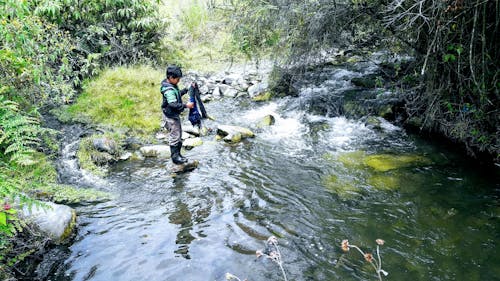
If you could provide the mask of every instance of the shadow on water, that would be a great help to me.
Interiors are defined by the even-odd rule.
[[[375,239],[382,238],[387,242],[382,248],[383,268],[390,273],[386,280],[499,280],[500,273],[497,246],[500,242],[500,183],[497,170],[487,171],[461,162],[463,158],[419,139],[390,124],[382,123],[383,130],[374,130],[358,120],[310,114],[296,106],[311,99],[307,91],[301,91],[305,96],[262,104],[254,104],[236,99],[225,99],[207,104],[207,110],[219,121],[206,123],[214,128],[219,123],[244,126],[255,130],[257,137],[232,145],[215,141],[213,135],[203,137],[204,144],[185,153],[188,158],[200,160],[198,169],[172,178],[164,160],[155,159],[121,162],[95,187],[116,194],[114,201],[78,206],[78,232],[74,242],[69,248],[62,250],[63,260],[53,262],[54,273],[50,280],[223,280],[226,272],[251,280],[283,280],[279,268],[269,260],[255,258],[255,251],[264,248],[266,239],[272,235],[277,237],[282,251],[285,269],[290,280],[377,280],[373,270],[354,250],[344,254],[339,245],[344,238],[370,252],[374,251]],[[276,117],[276,125],[258,129],[255,122],[268,113]],[[329,81],[325,73],[325,87],[338,87],[338,83]],[[331,79],[338,79],[338,71],[334,71]]]

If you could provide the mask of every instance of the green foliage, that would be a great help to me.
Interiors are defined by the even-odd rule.
[[[138,67],[116,68],[106,70],[96,79],[87,83],[84,87],[84,92],[78,99],[75,104],[69,107],[68,111],[73,117],[82,119],[81,116],[85,116],[96,124],[100,124],[113,128],[124,128],[139,134],[149,135],[159,129],[159,124],[161,117],[159,83],[164,77],[163,71],[158,71],[146,66],[140,66]]]
[[[76,47],[78,51],[87,54],[100,54],[100,59],[107,63],[131,64],[145,58],[153,58],[158,52],[158,45],[163,25],[163,21],[157,16],[157,5],[151,1],[123,0],[38,0],[35,14],[48,20],[63,29],[68,31],[76,37]]]
[[[0,150],[2,154],[8,157],[8,161],[16,163],[24,166],[33,165],[36,161],[32,155],[37,151],[35,150],[40,144],[40,139],[38,136],[50,130],[43,128],[39,125],[38,119],[24,115],[20,112],[18,104],[12,101],[7,100],[2,96],[0,96]]]
[[[270,51],[276,53],[276,59],[287,63],[291,60],[307,63],[308,58],[317,54],[317,50],[345,47],[357,49],[378,48],[392,49],[396,46],[405,46],[405,52],[415,56],[416,63],[402,75],[403,88],[411,89],[408,94],[407,115],[423,120],[421,127],[431,131],[437,131],[451,139],[465,144],[471,154],[484,151],[495,157],[500,154],[500,144],[498,137],[500,78],[500,42],[498,38],[500,6],[497,1],[420,1],[390,1],[368,0],[335,1],[323,0],[314,1],[244,0],[235,0],[226,2],[232,33],[239,50],[249,56],[260,56]],[[480,131],[480,134],[470,135],[470,131]]]
[[[188,31],[189,36],[191,36],[193,40],[197,40],[207,32],[205,29],[207,25],[208,18],[209,16],[208,11],[205,6],[197,1],[195,1],[185,9],[182,9],[180,19],[182,27]]]

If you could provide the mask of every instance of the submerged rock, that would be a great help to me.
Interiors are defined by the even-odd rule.
[[[38,228],[56,243],[63,243],[71,236],[76,224],[76,214],[75,210],[65,205],[61,205],[50,202],[44,202],[45,207],[34,205],[31,208],[25,207],[22,210],[21,216],[27,220],[34,223]]]
[[[394,190],[398,189],[401,185],[400,183],[400,179],[398,175],[390,175],[379,173],[377,173],[368,178],[367,183],[375,188],[379,190]]]
[[[197,168],[199,164],[199,162],[198,160],[194,160],[192,161],[187,162],[189,163],[178,165],[174,164],[172,168],[172,172],[176,174],[178,174],[188,172],[193,170]]]
[[[366,157],[367,156],[365,151],[355,151],[351,152],[348,152],[338,155],[337,160],[345,166],[345,167],[350,168],[358,168],[363,166],[365,162],[363,162]]]
[[[344,199],[348,199],[353,198],[359,196],[362,190],[356,183],[351,180],[347,180],[339,179],[339,177],[335,175],[330,175],[324,178],[323,178],[322,182],[326,189],[336,194],[340,197]]]
[[[364,159],[364,163],[375,170],[381,172],[397,169],[409,167],[419,166],[432,164],[431,160],[423,156],[417,155],[401,155],[381,154],[376,155],[369,155]]]

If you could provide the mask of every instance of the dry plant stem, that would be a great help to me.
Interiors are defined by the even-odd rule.
[[[285,281],[288,281],[287,278],[285,271],[283,267],[281,257],[281,253],[277,244],[278,243],[272,242],[272,245],[274,245],[276,249],[278,256],[277,262],[281,270]]]
[[[381,270],[379,269],[381,268],[379,251],[379,247],[377,245],[377,253],[379,261],[378,265],[376,261],[370,261],[370,263],[374,268],[380,281],[382,281],[382,278],[380,274]],[[364,258],[365,254],[358,246],[354,245],[349,245],[350,248],[355,248]]]

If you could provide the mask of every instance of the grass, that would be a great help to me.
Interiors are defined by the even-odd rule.
[[[87,119],[92,123],[115,129],[124,129],[129,132],[139,135],[151,135],[160,128],[161,112],[161,103],[162,99],[159,91],[160,83],[164,76],[163,71],[158,70],[145,66],[136,66],[134,67],[122,67],[105,70],[99,77],[87,83],[84,88],[84,92],[80,95],[75,103],[67,109],[70,116],[77,120]]]

